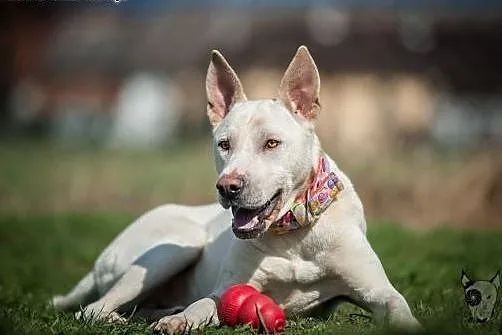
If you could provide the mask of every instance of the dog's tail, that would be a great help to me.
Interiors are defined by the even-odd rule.
[[[67,294],[63,296],[59,295],[55,296],[50,300],[49,305],[58,310],[70,311],[74,311],[79,310],[80,306],[84,306],[92,302],[98,298],[98,290],[95,281],[94,277],[94,273],[92,271],[85,276],[84,276],[76,286]]]

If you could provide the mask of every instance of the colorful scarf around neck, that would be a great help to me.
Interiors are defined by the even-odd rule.
[[[321,154],[313,179],[307,190],[298,196],[290,210],[282,217],[271,225],[269,230],[277,234],[282,234],[296,230],[316,223],[322,213],[336,200],[338,195],[344,188],[342,182],[335,174],[328,158],[325,154]]]

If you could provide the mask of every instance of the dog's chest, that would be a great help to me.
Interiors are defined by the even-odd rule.
[[[264,260],[256,272],[251,280],[261,286],[264,293],[269,295],[289,312],[300,312],[308,309],[318,304],[324,295],[328,281],[325,275],[325,271],[320,265],[313,261],[308,261],[297,258],[288,259],[277,257],[270,257]]]
[[[316,262],[303,260],[299,258],[289,259],[278,257],[267,257],[260,265],[257,275],[259,277],[263,276],[264,282],[268,284],[276,283],[281,284],[287,283],[310,284],[315,283],[324,276],[324,270]]]

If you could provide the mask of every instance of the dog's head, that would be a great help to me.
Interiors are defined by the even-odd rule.
[[[488,281],[486,280],[472,281],[463,270],[462,270],[461,281],[464,290],[465,300],[471,312],[473,319],[480,322],[485,322],[491,318],[497,299],[497,295],[500,284],[500,272],[497,272],[495,276]]]
[[[260,100],[247,100],[239,78],[221,54],[217,50],[212,52],[206,80],[206,88],[208,104],[207,109],[208,116],[213,128],[215,162],[219,177],[216,185],[221,205],[226,208],[232,208],[234,219],[232,224],[235,235],[243,239],[259,237],[276,220],[287,212],[295,197],[305,189],[314,165],[318,158],[320,149],[318,140],[314,133],[314,122],[320,110],[319,99],[320,80],[317,68],[307,48],[302,46],[298,50],[286,71],[279,87],[278,99]]]

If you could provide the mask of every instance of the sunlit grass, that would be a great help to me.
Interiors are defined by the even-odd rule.
[[[74,319],[71,314],[59,313],[45,307],[45,302],[52,294],[63,293],[73,286],[81,276],[87,272],[104,246],[134,218],[130,215],[58,215],[41,217],[4,217],[0,222],[0,332],[7,334],[149,334],[148,325],[138,322],[123,326],[100,323],[83,323]],[[499,334],[502,328],[502,318],[498,317],[485,324],[480,324],[470,321],[463,299],[463,293],[460,284],[460,272],[463,267],[479,279],[488,279],[501,267],[502,243],[502,232],[456,232],[445,230],[418,233],[386,225],[379,225],[369,230],[369,238],[382,260],[391,280],[407,299],[418,318],[430,329],[428,333],[471,334]],[[353,307],[346,306],[338,313],[333,314],[327,319],[291,319],[286,334],[389,333],[378,328],[367,318],[360,316],[362,312]],[[211,328],[204,331],[210,334],[251,333],[245,329]]]

